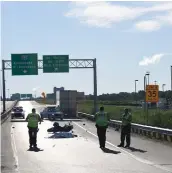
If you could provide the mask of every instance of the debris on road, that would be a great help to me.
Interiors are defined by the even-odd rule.
[[[55,126],[48,129],[47,128],[47,132],[55,132],[53,133],[58,132],[70,132],[73,128],[73,124],[72,126],[69,122],[68,126],[66,123],[63,127],[61,126],[60,126],[58,122],[54,122],[53,126]]]

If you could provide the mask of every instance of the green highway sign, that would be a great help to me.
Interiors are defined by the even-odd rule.
[[[12,73],[13,76],[20,75],[38,75],[38,60],[37,53],[34,53],[30,54],[11,54]]]
[[[69,55],[43,55],[43,73],[62,73],[69,72]]]
[[[32,98],[32,94],[27,94],[26,97],[28,98]]]
[[[20,97],[22,98],[26,98],[27,95],[25,94],[21,94]]]

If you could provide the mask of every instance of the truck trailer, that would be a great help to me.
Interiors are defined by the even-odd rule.
[[[60,108],[60,112],[61,111],[63,112],[65,116],[64,118],[71,117],[76,117],[77,115],[77,91],[75,90],[58,90],[60,91],[56,91],[56,106]]]

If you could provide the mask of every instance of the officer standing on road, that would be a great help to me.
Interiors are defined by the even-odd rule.
[[[107,113],[105,112],[104,111],[104,107],[100,107],[100,111],[97,113],[96,113],[95,117],[96,123],[97,133],[99,140],[100,148],[103,149],[105,148],[106,138],[106,131],[108,127],[108,122],[110,119]]]
[[[41,125],[41,119],[39,115],[38,113],[37,115],[35,108],[33,108],[32,111],[32,113],[28,114],[27,118],[26,119],[27,123],[28,121],[29,136],[30,149],[32,149],[32,145],[35,149],[39,149],[37,147],[37,137],[38,127],[38,123],[39,121]]]
[[[120,147],[124,147],[124,142],[126,137],[126,144],[125,148],[131,147],[130,146],[130,140],[131,136],[130,138],[131,134],[130,136],[131,132],[131,126],[132,116],[128,109],[123,110],[125,111],[124,114],[123,114],[121,119],[122,119],[121,135],[121,141],[120,145],[117,146]]]

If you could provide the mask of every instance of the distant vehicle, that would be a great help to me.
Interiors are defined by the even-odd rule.
[[[53,106],[49,106],[45,108],[44,109],[42,112],[40,112],[41,119],[49,118],[47,119],[51,120],[55,120],[56,118],[60,118],[58,119],[63,120],[64,116],[63,112],[60,111],[59,107]]]
[[[19,106],[17,107],[15,107],[12,109],[11,116],[12,119],[19,117],[17,118],[21,118],[25,119],[25,114],[23,108],[24,107]]]

